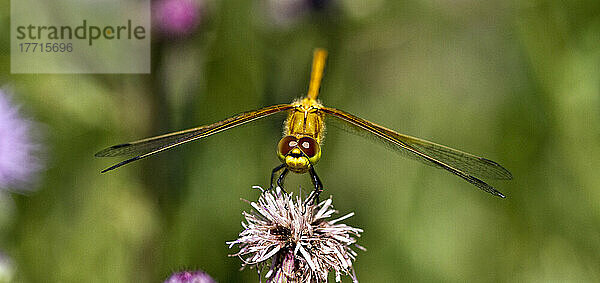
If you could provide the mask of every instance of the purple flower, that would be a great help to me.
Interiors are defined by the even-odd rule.
[[[193,271],[189,272],[187,271],[183,271],[174,274],[163,283],[216,283],[208,274],[202,271]]]
[[[275,22],[281,25],[285,25],[289,24],[298,20],[303,16],[307,14],[312,11],[318,11],[324,9],[331,4],[332,0],[269,0],[268,5],[271,15],[274,18]]]
[[[227,242],[230,248],[236,245],[241,249],[233,256],[238,256],[243,262],[242,266],[256,267],[260,270],[270,267],[265,276],[268,282],[326,282],[330,272],[335,274],[336,282],[340,282],[343,275],[349,276],[353,282],[358,282],[354,271],[353,264],[358,254],[352,247],[364,250],[362,246],[356,245],[357,239],[364,230],[340,223],[355,214],[351,213],[336,219],[330,219],[337,211],[333,207],[331,198],[314,205],[311,200],[314,195],[314,190],[304,202],[300,197],[285,193],[278,187],[274,190],[263,191],[257,202],[250,202],[255,211],[243,212],[246,222],[241,223],[244,229],[237,240]]]
[[[26,185],[31,184],[33,176],[40,168],[39,159],[34,155],[38,152],[39,146],[33,142],[31,135],[32,131],[32,122],[23,118],[19,112],[19,108],[12,104],[6,92],[0,89],[0,190],[10,188],[14,189],[27,190]]]
[[[201,0],[159,0],[153,3],[153,16],[154,26],[158,28],[159,32],[168,36],[180,37],[189,35],[197,28],[200,22],[202,6],[201,4]]]

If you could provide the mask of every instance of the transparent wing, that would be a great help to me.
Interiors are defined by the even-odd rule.
[[[115,169],[129,163],[188,142],[204,138],[220,132],[273,114],[291,109],[293,106],[289,104],[281,104],[263,108],[258,110],[245,112],[221,121],[208,125],[145,139],[123,144],[116,145],[105,149],[95,154],[96,157],[109,157],[125,155],[138,155],[134,157],[114,165],[102,171],[102,173]]]
[[[383,143],[398,152],[406,156],[420,161],[426,164],[444,169],[462,178],[470,183],[487,192],[497,196],[504,197],[504,195],[489,185],[474,176],[483,178],[502,179],[512,179],[511,173],[496,162],[464,152],[431,142],[398,133],[394,131],[365,120],[343,111],[331,108],[323,107],[322,111],[344,122],[345,123],[337,123],[343,128],[358,135],[372,138]]]

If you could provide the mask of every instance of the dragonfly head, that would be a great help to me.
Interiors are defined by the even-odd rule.
[[[321,150],[317,141],[311,137],[305,136],[299,138],[289,135],[291,136],[286,136],[281,139],[278,145],[277,155],[282,162],[286,164],[287,168],[292,171],[298,173],[303,173],[307,172],[311,165],[315,164],[319,161],[321,154]]]

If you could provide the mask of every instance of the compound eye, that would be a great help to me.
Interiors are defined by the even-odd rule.
[[[284,136],[280,141],[278,145],[278,150],[280,154],[284,156],[291,150],[298,145],[298,140],[293,136]]]
[[[303,137],[297,141],[300,146],[300,149],[310,158],[314,157],[318,152],[319,148],[319,144],[316,141],[316,140],[310,137]]]

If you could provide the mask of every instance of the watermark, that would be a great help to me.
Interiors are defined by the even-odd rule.
[[[146,29],[142,26],[137,26],[133,28],[131,19],[127,19],[127,25],[117,26],[108,26],[102,27],[91,25],[87,27],[87,20],[83,20],[83,24],[74,28],[70,26],[35,26],[31,24],[27,26],[16,26],[17,36],[15,37],[19,40],[37,40],[46,41],[51,40],[80,39],[84,39],[88,40],[89,46],[92,46],[94,40],[104,39],[109,40],[118,39],[116,40],[125,39],[130,40],[134,38],[139,40],[146,39]]]
[[[150,0],[11,0],[11,73],[150,73]]]

